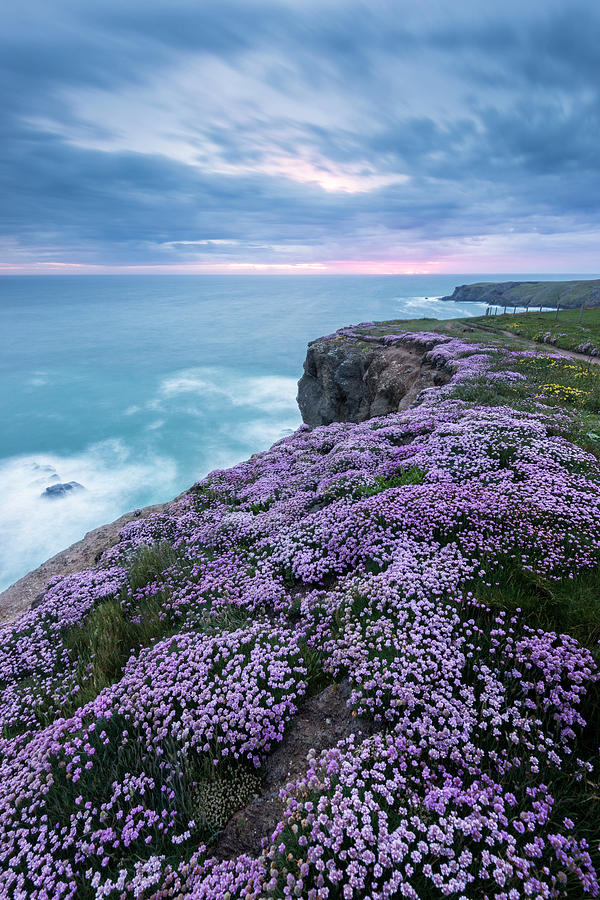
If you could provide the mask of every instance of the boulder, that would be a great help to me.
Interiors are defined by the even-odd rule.
[[[53,484],[47,487],[40,497],[51,499],[55,499],[63,497],[78,491],[85,490],[83,486],[77,482],[71,481],[72,482]]]

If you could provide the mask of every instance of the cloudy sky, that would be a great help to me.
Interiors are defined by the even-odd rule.
[[[20,0],[5,7],[0,38],[0,272],[38,272],[596,272],[600,266],[600,4],[595,0],[442,0],[368,0],[54,0]]]

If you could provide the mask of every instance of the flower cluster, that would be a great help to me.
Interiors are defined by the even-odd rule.
[[[536,412],[466,401],[463,388],[486,379],[490,387],[520,385],[537,364],[532,355],[463,343],[446,335],[397,333],[380,324],[364,323],[331,336],[331,342],[415,344],[448,376],[446,385],[424,390],[416,407],[359,424],[341,423],[299,431],[232,469],[214,472],[162,514],[129,523],[96,568],[52,583],[38,607],[0,631],[0,895],[9,898],[187,898],[198,899],[443,897],[504,899],[598,896],[598,839],[585,817],[598,791],[590,740],[590,711],[600,682],[593,652],[551,622],[563,599],[582,596],[590,606],[600,560],[600,469],[596,458],[568,440],[571,415],[547,405]],[[370,723],[371,737],[353,736],[318,757],[312,752],[305,775],[281,790],[286,812],[257,855],[222,860],[214,852],[215,830],[260,787],[265,760],[286,735],[306,694],[339,681],[348,684],[351,712]],[[114,647],[115,668],[93,693],[99,663],[92,654],[77,656],[83,638],[102,625],[102,611],[115,615],[130,638],[124,658]],[[520,608],[530,597],[549,617],[543,628]]]
[[[600,350],[596,345],[589,341],[588,341],[581,344],[576,347],[576,351],[580,353],[585,354],[589,356],[596,357],[600,354]]]
[[[89,570],[57,580],[47,590],[39,606],[23,614],[15,623],[5,626],[0,632],[0,729],[34,728],[38,722],[40,711],[50,708],[58,711],[79,688],[77,661],[65,643],[65,636],[84,621],[89,612],[102,600],[119,592],[127,580],[124,568],[111,567],[95,570]]]
[[[188,842],[200,823],[186,816],[205,761],[214,766],[222,759],[248,760],[256,767],[274,742],[279,741],[304,692],[306,669],[294,634],[258,623],[247,628],[212,636],[185,632],[131,657],[120,680],[69,719],[61,719],[30,736],[3,742],[4,758],[0,766],[0,858],[2,865],[0,884],[5,896],[76,896],[68,879],[84,871],[99,886],[103,869],[130,853],[141,853],[152,844],[175,846]]]
[[[315,761],[289,797],[285,818],[274,834],[272,844],[264,856],[271,865],[264,877],[269,897],[279,888],[283,896],[316,899],[338,895],[349,898],[402,896],[418,900],[421,896],[493,897],[497,900],[515,900],[522,897],[548,898],[562,895],[568,881],[575,878],[582,893],[597,895],[597,882],[586,841],[572,836],[573,822],[553,823],[553,799],[544,784],[515,790],[514,780],[491,777],[472,762],[460,762],[460,739],[452,766],[440,761],[439,749],[406,737],[398,727],[389,736],[376,736],[359,745],[336,748]]]
[[[545,394],[563,401],[568,401],[582,404],[589,396],[590,392],[582,389],[564,385],[548,383],[541,386],[541,390]]]

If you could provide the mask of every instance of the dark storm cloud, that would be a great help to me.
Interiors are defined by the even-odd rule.
[[[84,263],[135,264],[217,259],[299,260],[417,255],[422,242],[442,241],[445,252],[493,234],[501,247],[502,235],[594,232],[599,229],[600,62],[596,47],[600,18],[594,4],[434,2],[418,10],[415,4],[340,2],[147,3],[37,4],[28,0],[8,13],[0,47],[2,238],[7,262],[52,259]]]

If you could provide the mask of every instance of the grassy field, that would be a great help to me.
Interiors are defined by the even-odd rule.
[[[373,338],[396,333],[400,331],[414,333],[426,332],[449,333],[469,343],[484,343],[489,346],[509,347],[518,346],[518,338],[502,334],[502,329],[497,329],[497,333],[486,325],[489,317],[442,320],[424,317],[419,319],[403,320],[387,320],[364,326],[353,326],[351,331],[358,336],[364,333],[365,339],[364,348],[368,347]]]
[[[475,327],[499,331],[506,330],[519,337],[550,345],[559,348],[594,356],[600,355],[600,306],[582,311],[569,309],[556,312],[534,312],[478,317],[472,320],[466,320]]]
[[[569,309],[547,312],[514,313],[445,320],[430,318],[407,320],[393,320],[375,323],[375,327],[364,328],[365,334],[372,336],[381,336],[400,328],[404,331],[415,333],[428,331],[450,333],[469,343],[485,343],[492,346],[515,347],[523,346],[523,341],[530,341],[591,356],[600,356],[600,307],[594,307],[582,311]],[[361,333],[361,326],[356,326],[351,330]]]
[[[600,279],[583,279],[582,280],[556,281],[481,282],[457,286],[453,294],[443,298],[469,302],[474,301],[492,305],[515,307],[549,308],[554,310],[558,306],[562,308],[579,309],[582,304],[592,306],[600,301]]]

